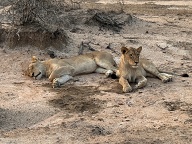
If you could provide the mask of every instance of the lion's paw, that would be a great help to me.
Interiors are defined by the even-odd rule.
[[[57,78],[55,78],[52,83],[52,87],[55,88],[61,87],[61,83],[59,82]]]
[[[127,93],[125,92],[131,92],[132,91],[132,87],[123,87],[123,92]]]
[[[111,70],[107,70],[106,74],[105,72],[106,77],[110,77],[114,72]]]
[[[171,82],[172,81],[172,77],[164,76],[164,78],[162,80],[163,83]]]

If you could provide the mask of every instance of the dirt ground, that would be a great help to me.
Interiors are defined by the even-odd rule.
[[[81,10],[72,11],[71,14],[76,15],[76,23],[67,27],[69,35],[73,40],[64,50],[58,50],[50,48],[54,52],[56,56],[61,58],[78,55],[80,42],[88,42],[93,49],[110,52],[118,62],[120,55],[120,49],[122,45],[138,47],[143,45],[142,56],[147,58],[154,62],[159,69],[181,74],[188,73],[189,77],[174,76],[173,81],[165,84],[158,79],[148,78],[148,83],[146,87],[130,93],[123,93],[117,79],[104,78],[106,76],[99,74],[91,74],[76,76],[76,81],[70,81],[60,88],[55,89],[51,88],[51,84],[47,79],[35,80],[24,75],[23,71],[26,67],[32,55],[37,55],[41,60],[50,58],[47,49],[42,50],[31,46],[19,47],[12,49],[8,48],[2,44],[0,50],[1,63],[0,70],[0,143],[5,144],[73,144],[95,143],[124,144],[187,144],[192,143],[192,46],[192,2],[187,0],[173,1],[169,0],[163,1],[158,0],[154,1],[140,0],[136,1],[132,0],[126,0],[123,6],[125,13],[118,15],[122,18],[127,21],[119,31],[115,31],[93,23],[85,24],[85,17],[89,16],[91,12],[85,9],[92,9],[99,8],[106,11],[111,10],[121,10],[122,5],[115,3],[117,1],[101,0],[85,0]],[[70,20],[63,15],[63,16],[70,25]],[[85,48],[85,52],[91,50]]]

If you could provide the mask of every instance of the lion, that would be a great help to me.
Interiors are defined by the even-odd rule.
[[[28,67],[27,71],[27,75],[31,77],[33,77],[38,80],[42,78],[43,76],[48,77],[48,78],[52,83],[52,87],[54,88],[59,87],[63,84],[72,79],[73,79],[74,76],[82,74],[95,73],[93,72],[104,74],[108,77],[109,76],[117,71],[117,66],[115,61],[114,60],[112,55],[106,52],[96,51],[89,53],[64,59],[58,59],[56,58],[43,61],[38,60],[38,58],[34,56],[32,58],[31,62]]]
[[[137,89],[142,88],[147,85],[147,80],[146,78],[147,76],[152,77],[156,77],[160,79],[164,83],[172,81],[172,75],[165,72],[160,72],[153,63],[146,59],[142,59],[140,58],[140,54],[142,50],[142,48],[141,46],[137,48],[129,47],[130,48],[125,47],[122,47],[121,49],[122,55],[120,59],[119,67],[116,74],[119,78],[119,82],[121,86],[122,84],[123,90],[123,92],[130,92],[134,89]],[[138,83],[132,88],[129,83],[131,82]]]

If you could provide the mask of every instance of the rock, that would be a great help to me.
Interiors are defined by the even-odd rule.
[[[170,45],[169,45],[165,42],[159,42],[161,43],[157,43],[156,45],[163,50],[167,49]]]

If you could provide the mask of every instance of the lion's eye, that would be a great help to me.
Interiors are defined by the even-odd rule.
[[[131,57],[134,55],[130,54],[130,58]]]

